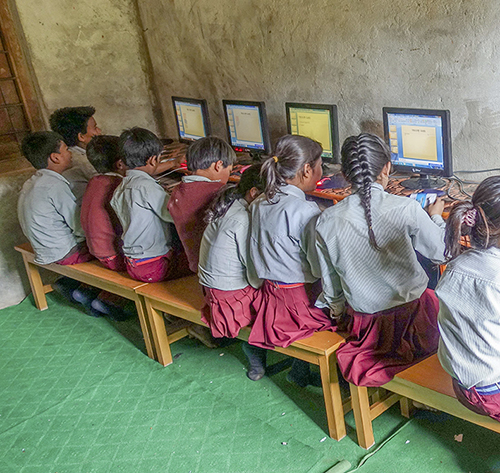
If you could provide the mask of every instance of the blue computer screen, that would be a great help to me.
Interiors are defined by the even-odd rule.
[[[265,146],[260,115],[260,111],[258,106],[238,104],[226,104],[226,110],[231,142],[231,146],[259,150],[264,150]]]
[[[389,143],[391,150],[391,159],[393,163],[402,166],[423,168],[439,170],[444,170],[443,129],[442,118],[439,116],[427,115],[392,113],[387,113],[387,120],[389,139]]]

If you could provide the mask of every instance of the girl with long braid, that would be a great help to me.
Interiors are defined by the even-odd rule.
[[[415,250],[436,263],[444,262],[444,222],[441,216],[444,206],[442,199],[428,207],[427,214],[415,200],[386,193],[391,165],[389,148],[378,136],[364,133],[346,139],[341,150],[343,174],[352,186],[352,194],[323,213],[317,222],[316,237],[325,300],[332,313],[339,318],[349,333],[346,343],[337,350],[338,364],[346,380],[358,386],[379,386],[389,381],[395,374],[436,351],[438,342],[437,318],[438,302],[433,291],[427,288],[428,277],[418,262]]]
[[[459,401],[473,411],[500,421],[500,214],[500,176],[494,176],[484,180],[475,191],[471,202],[461,202],[454,205],[446,224],[446,254],[451,259],[436,289],[436,294],[441,304],[438,318],[440,334],[438,356],[443,367],[453,378],[453,387]],[[462,244],[465,238],[469,241],[470,247],[466,249]]]

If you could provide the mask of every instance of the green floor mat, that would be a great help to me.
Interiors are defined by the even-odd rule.
[[[284,372],[255,383],[246,378],[245,359],[239,342],[213,351],[193,340],[185,339],[173,344],[174,363],[166,368],[147,358],[137,321],[117,322],[92,318],[52,294],[48,296],[49,310],[38,312],[29,298],[19,305],[0,311],[0,473],[75,472],[218,472],[296,472],[323,473],[344,458],[355,468],[367,452],[357,446],[352,413],[346,416],[348,436],[339,443],[327,437],[323,398],[320,388],[299,389],[286,381]],[[417,416],[359,468],[360,472],[407,472],[494,471],[499,460],[500,435],[442,414],[424,413]],[[378,445],[407,423],[395,406],[374,421],[375,436]],[[280,361],[283,356],[272,352],[270,362]],[[457,442],[453,436],[463,432],[463,442]]]

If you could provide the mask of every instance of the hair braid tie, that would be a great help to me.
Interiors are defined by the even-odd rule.
[[[477,217],[477,208],[473,208],[468,210],[463,214],[462,219],[462,224],[464,224],[469,227],[474,227],[476,223]]]

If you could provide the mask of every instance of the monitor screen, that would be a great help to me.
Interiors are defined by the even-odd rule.
[[[384,108],[384,128],[386,140],[390,146],[392,163],[400,170],[425,174],[438,174],[444,176],[451,176],[451,151],[449,111],[441,110],[395,109]]]
[[[238,151],[245,151],[257,153],[266,153],[270,151],[269,131],[267,125],[267,119],[265,110],[265,106],[263,102],[253,102],[224,100],[223,103],[227,128],[231,146]]]
[[[338,151],[339,147],[337,105],[321,105],[311,104],[285,103],[288,133],[294,135],[300,135],[308,137],[318,142],[322,145],[323,151],[322,156],[325,160],[338,162]]]
[[[208,108],[205,100],[192,99],[176,97],[172,97],[179,137],[180,141],[185,142],[191,142],[210,135],[210,126],[208,116]]]

